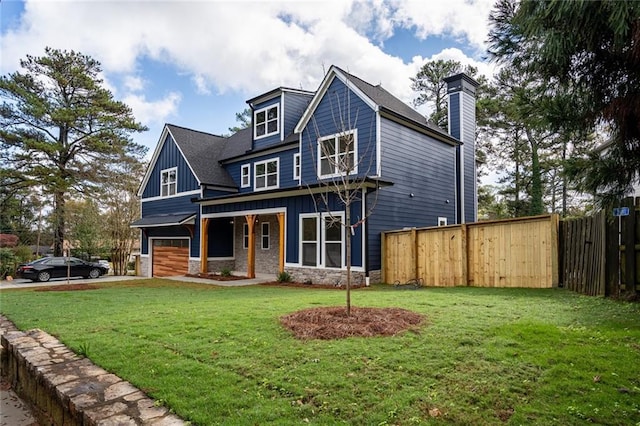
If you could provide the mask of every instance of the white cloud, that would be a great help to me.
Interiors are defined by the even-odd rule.
[[[143,125],[162,124],[166,122],[168,117],[177,115],[179,105],[182,97],[179,93],[172,92],[167,94],[164,98],[158,100],[152,101],[147,100],[145,95],[129,94],[123,97],[122,101],[133,109],[133,114]]]

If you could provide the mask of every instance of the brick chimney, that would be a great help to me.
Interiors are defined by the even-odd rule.
[[[456,158],[457,179],[456,186],[456,223],[476,222],[477,218],[477,180],[475,148],[476,116],[476,89],[480,84],[464,73],[461,73],[444,79],[448,87],[448,122],[449,134],[463,143],[457,147]]]

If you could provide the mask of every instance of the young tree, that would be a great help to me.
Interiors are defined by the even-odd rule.
[[[366,188],[371,185],[370,173],[374,163],[374,156],[366,150],[356,152],[355,130],[358,126],[359,111],[351,105],[351,86],[348,77],[343,92],[335,92],[328,94],[331,110],[332,133],[337,133],[338,137],[324,138],[315,116],[312,120],[317,140],[309,142],[309,148],[312,154],[314,167],[318,163],[320,170],[316,170],[316,176],[327,175],[333,176],[320,182],[324,190],[318,194],[318,199],[311,193],[317,211],[331,212],[332,197],[336,197],[340,205],[344,206],[344,217],[330,215],[327,219],[327,233],[340,232],[346,233],[345,243],[346,291],[346,315],[351,316],[352,259],[351,254],[352,240],[355,229],[364,223],[374,210],[376,199],[371,200],[364,217],[353,218],[351,214],[352,205],[365,202]],[[320,159],[314,158],[317,151]]]
[[[611,148],[600,154],[581,161],[581,172],[576,176],[586,190],[599,195],[605,203],[623,194],[639,176],[640,168],[640,78],[640,25],[640,3],[625,1],[589,1],[581,0],[569,2],[545,0],[499,0],[490,16],[491,30],[489,34],[490,52],[495,59],[503,63],[512,64],[536,77],[550,89],[562,107],[563,114],[550,114],[549,118],[557,128],[591,130],[604,122],[610,129]]]
[[[0,152],[2,164],[8,166],[3,172],[10,185],[23,185],[38,186],[53,199],[53,216],[55,220],[54,255],[61,255],[65,232],[65,204],[70,193],[75,192],[89,195],[96,192],[96,186],[105,182],[113,165],[129,157],[142,157],[147,149],[133,142],[130,137],[131,133],[147,130],[140,123],[136,122],[129,107],[123,103],[115,100],[111,92],[103,87],[102,80],[98,77],[101,70],[99,62],[79,53],[46,48],[44,57],[28,56],[20,62],[23,71],[0,77],[0,96],[4,100],[0,110]]]
[[[104,250],[105,245],[104,236],[104,222],[97,203],[91,199],[82,201],[74,200],[68,200],[66,207],[68,229],[67,234],[76,255],[91,261],[92,257],[100,255]]]

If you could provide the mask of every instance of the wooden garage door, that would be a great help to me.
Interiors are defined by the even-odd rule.
[[[181,275],[187,274],[188,270],[189,248],[189,239],[157,239],[153,241],[153,268],[152,275],[156,277],[161,277]]]

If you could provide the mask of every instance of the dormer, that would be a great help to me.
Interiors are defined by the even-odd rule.
[[[258,150],[282,143],[287,137],[291,135],[296,124],[302,115],[313,96],[314,92],[288,88],[280,87],[246,101],[252,110],[252,136],[253,142],[252,150]]]

